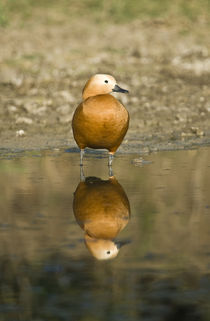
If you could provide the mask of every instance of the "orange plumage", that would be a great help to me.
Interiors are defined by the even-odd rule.
[[[76,109],[73,117],[72,124],[73,133],[75,140],[81,151],[81,166],[82,164],[83,152],[86,147],[97,149],[107,149],[110,155],[109,160],[109,166],[112,162],[112,156],[116,151],[120,145],[128,129],[129,123],[129,114],[125,107],[114,97],[110,93],[114,91],[121,92],[129,92],[121,88],[117,85],[115,80],[112,76],[99,74],[92,77],[85,86],[83,92],[83,101]]]

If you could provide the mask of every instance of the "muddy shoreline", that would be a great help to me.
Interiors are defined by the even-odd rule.
[[[153,152],[166,151],[173,151],[184,150],[197,149],[202,147],[206,147],[210,146],[210,137],[200,138],[188,137],[188,139],[167,140],[167,136],[151,137],[133,137],[130,135],[128,133],[125,139],[116,153],[116,155],[125,154],[135,154],[140,156],[149,154]],[[16,154],[17,152],[17,156],[20,152],[34,151],[51,150],[68,150],[71,152],[80,152],[76,144],[71,136],[65,136],[59,135],[55,136],[51,135],[36,135],[38,136],[15,138],[8,138],[2,141],[1,140],[0,154],[2,158],[9,153]]]
[[[71,148],[76,146],[72,136],[71,123],[73,112],[81,100],[81,91],[88,78],[94,73],[108,73],[113,75],[121,86],[129,90],[130,95],[116,94],[117,98],[124,104],[130,114],[130,128],[118,152],[129,153],[147,153],[152,151],[167,150],[189,149],[210,144],[210,55],[209,30],[207,25],[192,26],[188,27],[184,24],[166,20],[156,21],[135,21],[125,24],[101,24],[96,30],[94,22],[70,20],[64,15],[60,17],[61,24],[48,24],[38,15],[23,27],[17,24],[8,26],[1,35],[2,50],[0,52],[0,150],[34,150],[66,147]]]

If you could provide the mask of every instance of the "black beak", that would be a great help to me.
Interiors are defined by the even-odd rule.
[[[119,249],[125,245],[129,244],[132,242],[129,240],[126,240],[122,241],[116,241],[115,244],[116,244],[118,249]]]
[[[129,91],[125,89],[123,89],[116,84],[114,88],[111,90],[114,92],[128,93],[129,93]]]

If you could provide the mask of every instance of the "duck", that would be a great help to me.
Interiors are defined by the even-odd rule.
[[[78,224],[84,232],[84,238],[85,244],[91,255],[98,260],[107,260],[115,258],[118,254],[121,247],[129,243],[129,241],[117,241],[116,238],[119,233],[125,228],[129,221],[130,217],[130,206],[128,198],[123,188],[114,176],[110,176],[108,180],[103,180],[98,177],[83,177],[83,178],[78,185],[74,193],[73,208],[73,213]]]
[[[84,152],[86,147],[94,149],[107,149],[109,153],[109,158],[108,165],[111,166],[115,152],[121,144],[127,132],[129,125],[129,114],[127,110],[120,101],[118,101],[115,97],[110,94],[114,92],[128,93],[128,90],[121,88],[117,83],[113,76],[105,74],[95,74],[87,81],[82,92],[82,101],[76,109],[72,119],[72,129],[74,138],[80,150],[80,166],[83,166],[83,160]]]

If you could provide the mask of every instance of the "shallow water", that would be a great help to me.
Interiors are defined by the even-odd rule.
[[[84,174],[87,180],[80,182],[79,154],[68,150],[1,154],[0,169],[0,320],[80,320],[84,321],[113,320],[210,320],[210,149],[205,148],[199,150],[172,152],[164,152],[145,156],[145,162],[140,162],[137,155],[118,154],[113,164],[114,178],[109,179],[106,154],[90,153],[86,155],[84,163]],[[104,257],[113,259],[97,260]]]

